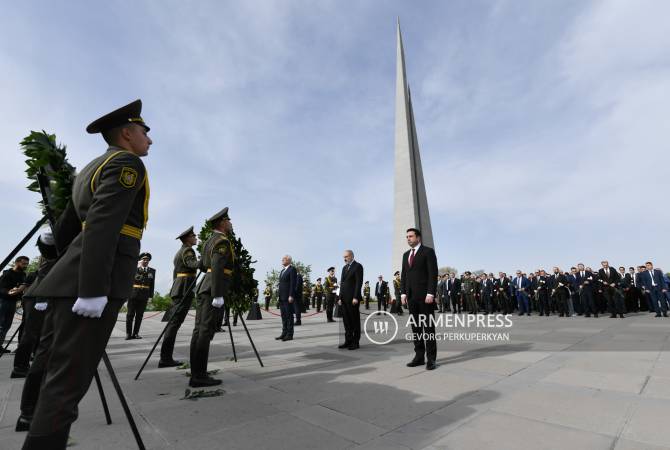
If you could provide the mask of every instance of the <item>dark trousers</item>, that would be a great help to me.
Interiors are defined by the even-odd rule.
[[[329,321],[333,320],[333,312],[335,301],[335,295],[333,294],[327,294],[326,297],[326,306],[325,306],[327,318]]]
[[[483,306],[486,312],[490,314],[493,312],[493,302],[491,294],[487,292],[483,292],[482,295]]]
[[[414,323],[412,327],[415,355],[415,359],[424,360],[424,355],[426,360],[430,362],[436,360],[437,350],[437,345],[435,335],[435,328],[431,321],[434,316],[434,304],[427,305],[423,300],[418,300],[410,299],[408,303],[409,309],[409,313],[412,317]],[[421,322],[425,320],[425,325]]]
[[[207,378],[207,366],[210,344],[214,336],[216,329],[216,321],[221,313],[221,308],[216,308],[212,306],[212,296],[208,293],[200,293],[197,298],[195,323],[190,346],[190,361],[192,378]]]
[[[530,311],[529,298],[526,292],[522,291],[517,291],[516,294],[517,299],[518,303],[519,313],[522,314],[530,314]]]
[[[581,300],[578,289],[574,289],[576,290],[571,293],[571,297],[573,302],[573,307],[576,314],[583,314],[583,307],[581,301]]]
[[[8,332],[11,327],[16,310],[16,301],[12,299],[0,299],[0,346],[2,346],[4,342],[6,336]]]
[[[662,312],[666,315],[668,308],[666,301],[665,293],[663,293],[660,287],[657,286],[652,288],[649,292],[653,309],[658,315]]]
[[[71,311],[76,299],[55,299],[50,302],[44,328],[45,332],[40,341],[40,347],[30,374],[38,373],[46,361],[43,383],[40,390],[29,432],[23,447],[25,449],[42,449],[46,439],[51,439],[49,449],[64,449],[67,441],[67,435],[70,426],[78,417],[78,403],[87,392],[114,326],[120,309],[123,303],[122,299],[109,299],[101,318],[86,318],[75,314]]]
[[[300,324],[301,320],[301,315],[303,308],[302,302],[302,298],[296,298],[292,304],[294,310],[295,318],[295,322]]]
[[[271,297],[265,297],[265,310],[268,311],[269,309]]]
[[[317,310],[317,312],[320,312],[322,308],[323,300],[323,295],[321,294],[317,294],[314,296],[314,300]]]
[[[173,360],[173,352],[177,334],[179,329],[184,321],[187,315],[195,295],[192,292],[184,298],[174,298],[173,301],[174,302],[165,332],[163,342],[161,346],[160,356],[160,360],[164,362],[169,362]]]
[[[139,332],[144,313],[146,309],[148,301],[148,297],[141,297],[137,298],[131,298],[127,303],[126,326],[126,331],[127,335],[137,335]]]
[[[462,311],[462,307],[460,301],[460,294],[451,292],[450,297],[452,305],[452,308],[454,313],[459,313]]]
[[[564,288],[559,288],[554,294],[554,298],[556,302],[558,312],[560,316],[569,316],[568,299],[569,294]]]
[[[611,315],[623,314],[624,312],[623,296],[614,288],[610,286],[609,287],[605,286],[603,289],[603,295],[607,302],[607,309]]]
[[[281,337],[293,337],[294,331],[294,304],[286,301],[280,301],[279,305],[281,314],[282,324],[282,330]]]
[[[368,310],[369,310],[369,304],[371,299],[370,296],[366,296],[364,297],[365,309]]]
[[[44,322],[44,318],[46,311],[39,311],[34,309],[35,299],[24,300],[23,309],[24,329],[23,334],[16,351],[14,362],[14,368],[23,371],[28,370],[30,363],[30,356],[36,349],[39,342],[42,326]]]
[[[359,344],[361,332],[360,321],[360,315],[359,308],[360,304],[354,305],[351,300],[346,301],[342,300],[340,306],[342,311],[342,315],[345,332],[345,344]]]
[[[541,288],[538,292],[538,301],[539,311],[540,315],[550,315],[549,300],[549,296],[547,291]]]
[[[379,311],[382,309],[383,306],[383,310],[386,311],[387,309],[387,301],[385,297],[377,297],[378,312]]]
[[[582,288],[581,295],[580,294],[582,307],[585,315],[598,314],[594,302],[593,293],[591,289],[586,289]]]

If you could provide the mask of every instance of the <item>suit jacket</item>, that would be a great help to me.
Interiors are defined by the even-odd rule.
[[[607,276],[604,268],[599,269],[598,274],[598,278],[604,283],[600,283],[601,287],[605,284],[609,285],[613,282],[617,286],[621,278],[620,273],[616,270],[610,266],[609,271],[609,277]]]
[[[447,284],[447,291],[451,294],[449,295],[454,295],[456,296],[460,294],[461,288],[461,281],[458,277],[453,279],[449,278],[449,279],[446,284]]]
[[[595,282],[597,277],[593,273],[589,271],[585,271],[583,278],[580,271],[576,272],[576,280],[579,287],[583,290],[587,290],[591,291],[594,287]]]
[[[361,292],[363,281],[364,270],[361,264],[354,260],[351,264],[348,270],[346,265],[343,267],[341,276],[340,287],[340,299],[344,302],[350,303],[353,299],[361,300]]]
[[[401,276],[401,294],[407,295],[408,301],[415,301],[423,303],[428,294],[435,296],[437,285],[437,277],[438,271],[436,255],[433,249],[422,244],[414,256],[412,266],[409,265],[409,257],[412,250],[408,250],[403,256]]]
[[[388,286],[388,284],[386,281],[382,281],[381,285],[381,287],[379,282],[376,283],[375,290],[375,297],[378,299],[385,299],[386,297],[387,290]]]
[[[110,147],[107,152],[96,158],[83,168],[74,181],[71,201],[59,218],[59,222],[69,224],[64,231],[57,230],[56,241],[59,248],[68,245],[67,249],[32,294],[39,297],[55,298],[102,297],[125,299],[130,297],[140,249],[140,242],[148,217],[149,188],[146,169],[139,157],[128,151],[115,147]]]
[[[291,265],[284,269],[280,274],[278,287],[279,295],[279,302],[283,302],[287,303],[289,297],[293,297],[294,301],[297,297],[297,277],[298,277],[296,269]]]
[[[662,271],[659,269],[654,269],[651,273],[647,271],[641,274],[639,278],[639,281],[644,290],[652,290],[653,285],[652,280],[652,275],[655,284],[658,288],[662,289],[666,289],[666,284],[663,275]]]
[[[526,277],[521,276],[521,289],[522,289],[527,293],[529,292],[528,291],[531,286],[531,281]],[[514,293],[518,293],[520,291],[519,286],[519,277],[515,277],[512,282],[512,286],[513,290]]]
[[[481,291],[482,295],[490,296],[492,294],[494,285],[493,284],[493,280],[489,278],[486,279],[481,281]]]

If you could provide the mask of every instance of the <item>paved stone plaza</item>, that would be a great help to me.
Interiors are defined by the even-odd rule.
[[[158,369],[155,356],[138,382],[132,380],[163,324],[149,312],[142,328],[143,340],[124,341],[124,323],[118,323],[107,348],[148,448],[225,449],[488,449],[651,450],[670,448],[670,321],[642,313],[622,319],[597,318],[515,317],[510,342],[469,344],[438,343],[438,370],[404,367],[412,355],[412,346],[399,337],[389,345],[377,346],[364,341],[357,351],[337,350],[341,323],[327,324],[322,314],[303,319],[303,326],[297,327],[294,342],[274,341],[281,328],[279,319],[264,312],[264,320],[247,322],[266,367],[260,368],[241,325],[233,329],[239,361],[234,363],[228,333],[218,333],[212,345],[209,369],[220,369],[224,396],[182,401],[188,380],[184,370]],[[114,423],[107,427],[96,390],[92,388],[80,405],[80,417],[71,430],[72,448],[132,449],[136,447],[106,372],[101,364],[101,373]],[[0,448],[19,448],[26,433],[13,432],[23,380],[9,380],[11,354],[0,359]],[[193,317],[189,317],[177,342],[176,357],[186,360]]]

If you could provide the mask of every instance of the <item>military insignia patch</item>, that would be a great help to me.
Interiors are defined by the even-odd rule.
[[[136,170],[132,168],[128,167],[123,167],[119,180],[122,186],[126,188],[132,188],[136,185],[137,177],[138,179],[138,174]]]

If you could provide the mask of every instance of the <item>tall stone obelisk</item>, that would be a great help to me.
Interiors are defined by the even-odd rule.
[[[403,253],[408,250],[405,236],[407,228],[414,227],[421,230],[423,244],[434,248],[433,238],[418,142],[410,92],[406,77],[404,51],[399,19],[397,29],[397,58],[395,124],[395,168],[394,191],[394,228],[392,262],[394,272],[401,269]]]

